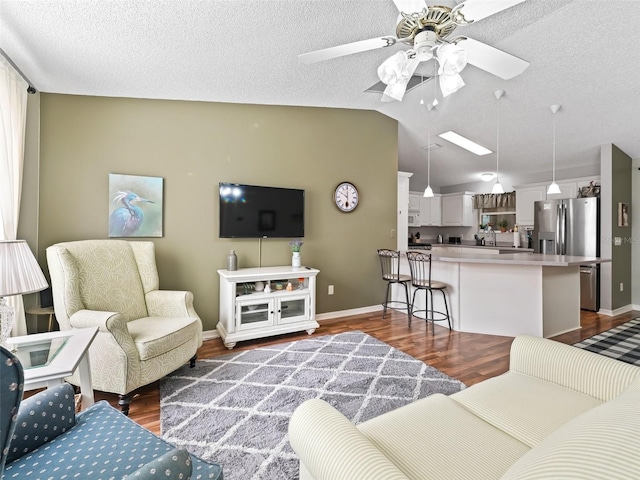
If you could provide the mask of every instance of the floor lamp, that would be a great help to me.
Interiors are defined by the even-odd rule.
[[[48,284],[39,265],[25,240],[0,240],[0,345],[6,346],[6,339],[10,336],[14,323],[15,309],[7,303],[6,297],[37,292],[47,288]]]

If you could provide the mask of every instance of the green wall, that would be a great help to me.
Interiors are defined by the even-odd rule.
[[[207,330],[213,329],[218,319],[218,269],[225,268],[228,251],[235,248],[241,268],[259,266],[259,240],[218,239],[217,185],[221,181],[305,189],[306,233],[302,250],[302,263],[318,268],[317,313],[356,309],[381,303],[385,285],[380,281],[376,248],[396,246],[390,232],[396,228],[397,122],[375,111],[275,106],[266,106],[42,94],[40,115],[39,259],[44,260],[44,249],[55,242],[108,237],[108,173],[164,177],[164,237],[154,239],[162,289],[190,289],[195,295],[195,306]],[[360,189],[361,205],[351,214],[340,213],[332,203],[332,193],[338,182],[350,180]],[[261,266],[290,264],[291,256],[287,238],[262,240]],[[335,295],[327,295],[327,285],[335,285]]]
[[[612,160],[611,219],[611,238],[619,237],[623,240],[620,246],[613,246],[612,251],[611,288],[612,310],[631,305],[632,281],[631,271],[632,267],[632,249],[633,241],[631,225],[627,227],[618,227],[618,203],[625,203],[631,207],[632,203],[632,159],[615,145],[611,145],[612,153]],[[621,283],[625,286],[621,293],[620,289]]]

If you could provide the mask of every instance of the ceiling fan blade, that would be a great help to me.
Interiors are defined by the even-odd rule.
[[[467,52],[467,59],[468,63],[473,65],[501,78],[507,80],[512,78],[520,74],[529,66],[530,63],[515,56],[478,41],[464,37],[455,43]]]
[[[467,0],[460,4],[455,9],[464,15],[465,20],[469,22],[480,20],[525,1],[527,0]]]
[[[399,12],[410,13],[420,12],[427,6],[424,0],[393,0],[394,3],[399,11]]]
[[[392,46],[397,42],[397,38],[392,36],[382,37],[359,41],[328,48],[298,55],[299,60],[305,64],[309,64],[366,51]]]

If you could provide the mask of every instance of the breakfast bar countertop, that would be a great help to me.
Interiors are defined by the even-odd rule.
[[[476,254],[468,253],[456,253],[438,252],[438,248],[431,250],[432,258],[437,261],[455,263],[475,263],[482,264],[532,266],[557,267],[580,266],[578,265],[605,263],[611,262],[611,259],[592,257],[528,253],[509,253],[497,255]],[[416,250],[416,251],[424,253],[424,250]]]

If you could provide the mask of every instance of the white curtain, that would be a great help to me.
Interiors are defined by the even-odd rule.
[[[0,54],[0,240],[15,240],[17,235],[23,170],[25,135],[27,96],[27,84],[9,63]],[[12,335],[26,335],[27,333],[23,302],[21,296],[13,296],[7,298],[9,304],[15,308],[15,322]]]

